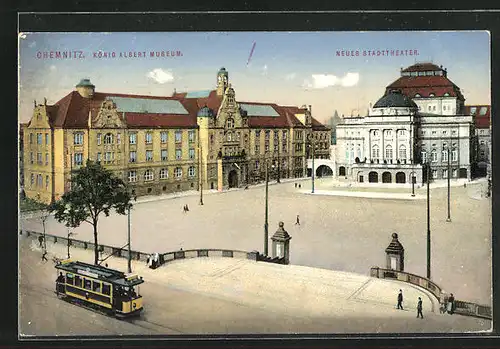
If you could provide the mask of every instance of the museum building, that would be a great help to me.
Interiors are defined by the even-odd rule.
[[[477,141],[474,116],[467,113],[464,104],[465,99],[460,90],[448,77],[446,68],[430,63],[420,63],[401,70],[401,76],[387,87],[384,95],[369,110],[367,116],[349,117],[344,118],[344,123],[337,125],[336,175],[356,182],[383,183],[422,183],[426,177],[422,164],[429,163],[431,179],[456,178],[465,178],[470,179],[477,160]]]
[[[316,158],[328,159],[331,130],[313,117],[311,107],[282,106],[272,103],[237,101],[235,91],[229,82],[229,75],[225,68],[218,70],[216,90],[179,93],[175,92],[170,96],[146,96],[98,92],[89,79],[82,79],[70,93],[53,105],[35,103],[32,117],[28,124],[21,125],[23,137],[24,189],[25,196],[47,203],[59,198],[70,189],[70,172],[84,165],[87,159],[98,161],[125,181],[136,195],[155,195],[167,192],[207,189],[221,190],[234,187],[241,187],[265,180],[266,167],[270,179],[305,177],[308,151],[313,143]]]

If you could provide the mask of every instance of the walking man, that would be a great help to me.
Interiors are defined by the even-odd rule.
[[[48,261],[47,256],[46,258],[47,252],[48,251],[44,251],[42,255],[42,261]]]
[[[297,183],[295,183],[295,188],[297,188]]]
[[[403,296],[402,291],[400,288],[399,293],[397,299],[397,309],[399,309],[404,310],[402,304],[403,300]]]
[[[422,306],[422,301],[421,297],[418,297],[417,310],[417,318],[419,318],[419,315],[421,319],[423,319]]]
[[[296,221],[295,225],[300,225],[300,222],[299,215],[296,216]]]
[[[447,310],[449,314],[453,314],[455,306],[454,297],[452,293],[451,293],[448,299],[448,308]]]
[[[38,239],[40,247],[41,249],[43,246],[43,241],[44,239],[42,235],[39,235]]]

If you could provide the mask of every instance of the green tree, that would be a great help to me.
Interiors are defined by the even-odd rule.
[[[60,222],[64,222],[67,227],[76,228],[83,222],[87,222],[93,226],[94,240],[95,264],[98,264],[99,255],[98,248],[98,225],[99,217],[103,212],[107,217],[113,208],[119,214],[125,215],[127,210],[132,207],[130,194],[125,183],[119,178],[114,175],[110,170],[106,169],[98,162],[87,160],[86,165],[78,169],[72,171],[71,178],[71,187],[69,191],[63,194],[60,200],[54,202],[50,208],[51,212],[55,212],[55,219]]]

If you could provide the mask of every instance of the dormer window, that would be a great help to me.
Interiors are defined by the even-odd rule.
[[[448,92],[444,93],[443,97],[444,96],[445,97],[449,97],[450,95]]]
[[[430,97],[435,97],[435,94],[434,93],[430,93],[429,96]]]
[[[421,95],[417,93],[416,95],[415,93],[415,98],[420,98],[421,96]]]

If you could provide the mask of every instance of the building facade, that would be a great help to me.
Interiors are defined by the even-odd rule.
[[[475,124],[477,143],[477,176],[491,176],[491,105],[466,105],[465,110],[467,115],[472,115],[475,120]]]
[[[369,111],[367,116],[345,118],[343,124],[337,126],[337,140],[336,169],[337,175],[357,182],[384,183],[417,183],[425,180],[422,163],[430,164],[431,179],[456,178],[470,178],[476,162],[476,142],[474,118],[465,112],[463,96],[457,86],[447,78],[447,70],[430,63],[416,64],[401,71],[401,77],[387,87],[385,93]]]
[[[35,103],[32,119],[24,128],[24,168],[25,190],[27,196],[45,202],[57,199],[69,189],[71,171],[85,164],[87,159],[98,161],[125,181],[136,195],[150,195],[176,191],[240,187],[264,180],[267,165],[270,178],[304,177],[307,169],[307,156],[313,144],[318,157],[329,158],[330,129],[312,117],[311,106],[295,107],[266,103],[237,101],[235,91],[230,85],[228,72],[223,67],[217,74],[216,90],[181,93],[174,92],[171,96],[144,96],[97,92],[89,79],[83,79],[74,90],[53,105]]]

